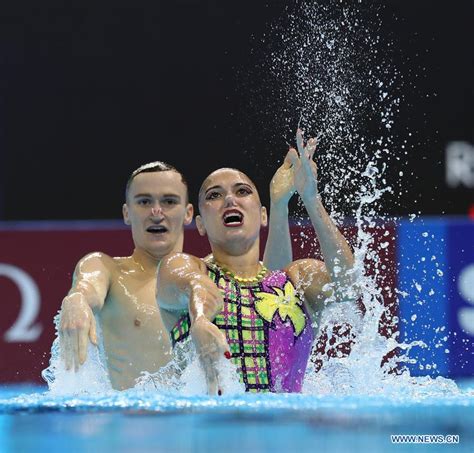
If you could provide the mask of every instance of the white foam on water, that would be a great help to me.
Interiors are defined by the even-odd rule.
[[[173,393],[185,396],[205,395],[207,392],[207,388],[205,376],[203,369],[197,357],[194,346],[189,338],[175,346],[172,360],[165,366],[156,373],[142,373],[142,375],[137,381],[135,389],[148,390],[157,390],[166,393]],[[240,382],[236,366],[230,361],[222,357],[216,366],[219,371],[219,387],[224,395],[232,395],[245,393],[245,388],[244,384]]]
[[[60,320],[60,312],[55,316],[54,321],[56,332],[56,337],[52,346],[49,367],[42,371],[42,378],[47,382],[49,390],[53,396],[89,394],[97,394],[111,391],[112,389],[108,374],[103,345],[103,337],[98,317],[96,317],[96,322],[97,336],[99,345],[97,347],[88,342],[87,359],[83,365],[75,372],[74,369],[66,370],[65,364],[60,355],[60,348],[58,332]]]
[[[377,282],[377,272],[370,276],[366,271],[367,260],[378,270],[381,263],[378,254],[379,250],[373,249],[374,238],[365,230],[373,225],[372,203],[380,198],[386,190],[376,188],[380,178],[376,172],[366,171],[365,175],[371,175],[370,190],[361,196],[360,203],[356,213],[357,241],[354,249],[356,281],[354,285],[359,292],[366,314],[358,316],[359,311],[355,305],[345,302],[335,302],[326,308],[321,320],[321,330],[329,331],[329,341],[342,342],[352,341],[350,354],[345,357],[323,357],[323,366],[317,374],[310,365],[305,378],[303,394],[367,395],[411,398],[460,393],[454,381],[441,377],[434,379],[430,377],[413,377],[403,364],[416,362],[409,355],[410,349],[418,347],[428,347],[421,341],[414,341],[407,343],[397,341],[400,332],[396,331],[388,338],[380,334],[379,325],[386,310],[381,289]],[[330,338],[334,326],[348,324],[352,326],[350,338]],[[395,350],[402,351],[387,359],[388,355]],[[412,315],[411,320],[416,322],[416,316]]]

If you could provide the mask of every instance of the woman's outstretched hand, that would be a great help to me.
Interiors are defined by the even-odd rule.
[[[316,149],[316,139],[311,137],[305,145],[302,131],[298,128],[296,135],[297,151],[293,148],[291,148],[287,156],[292,165],[294,184],[296,190],[304,202],[310,201],[318,196],[317,173],[317,168],[316,164],[313,160],[314,153]]]

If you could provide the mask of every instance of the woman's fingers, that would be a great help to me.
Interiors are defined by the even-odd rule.
[[[316,149],[316,140],[315,138],[311,138],[308,142],[306,147],[307,151],[308,158],[311,160],[312,160]]]
[[[300,158],[304,156],[305,154],[304,147],[304,143],[303,134],[301,130],[302,129],[297,129],[296,138],[297,147]]]
[[[290,148],[285,158],[285,162],[287,162],[288,161],[290,165],[294,167],[298,162],[299,158],[296,149],[292,148]]]

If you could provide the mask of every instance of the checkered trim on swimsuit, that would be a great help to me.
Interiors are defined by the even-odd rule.
[[[241,381],[249,392],[264,392],[270,390],[271,380],[270,362],[268,355],[268,332],[269,324],[255,312],[255,299],[253,291],[263,291],[260,283],[241,284],[227,277],[217,269],[210,269],[209,273],[223,293],[224,297],[224,304],[223,309],[214,322],[225,334],[232,356],[232,360],[237,367]]]
[[[254,292],[264,292],[262,283],[239,283],[228,277],[217,268],[208,268],[208,273],[223,293],[224,299],[223,310],[217,316],[214,322],[225,334],[232,354],[232,360],[237,367],[240,378],[248,392],[269,392],[272,384],[268,342],[268,330],[272,326],[255,311],[255,299]],[[188,314],[184,314],[170,332],[173,345],[189,336],[190,321]]]
[[[171,341],[173,347],[179,342],[186,338],[190,335],[190,331],[191,321],[188,313],[184,312],[170,332]]]

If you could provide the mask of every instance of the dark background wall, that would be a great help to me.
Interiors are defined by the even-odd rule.
[[[220,166],[234,166],[248,172],[256,181],[267,201],[266,187],[274,169],[287,148],[288,131],[281,132],[280,110],[285,106],[274,101],[266,66],[261,64],[287,15],[301,2],[187,0],[157,1],[147,2],[82,3],[2,2],[0,15],[0,220],[67,219],[110,219],[119,218],[125,182],[131,170],[148,161],[163,160],[175,165],[188,177],[192,195],[209,171]],[[400,154],[400,160],[392,159],[387,178],[402,192],[385,201],[384,210],[388,214],[403,215],[419,211],[423,214],[465,214],[474,201],[472,186],[447,187],[445,180],[445,148],[450,141],[474,142],[472,25],[474,4],[469,0],[446,2],[396,0],[389,2],[325,2],[336,7],[367,8],[368,16],[377,9],[381,22],[379,36],[394,43],[390,51],[383,45],[380,50],[399,73],[401,105],[394,119],[392,155]],[[409,154],[400,153],[403,143]]]

